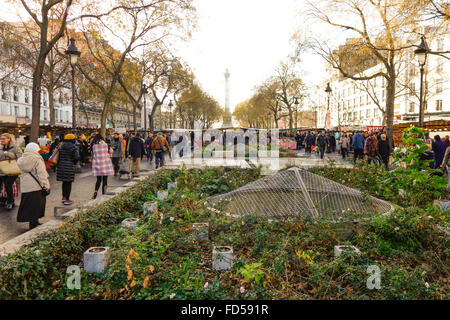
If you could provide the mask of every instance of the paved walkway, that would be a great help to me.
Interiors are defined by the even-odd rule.
[[[0,244],[5,242],[29,230],[29,226],[28,223],[18,223],[16,220],[18,207],[20,203],[20,193],[18,198],[16,198],[16,206],[13,210],[8,211],[4,208],[0,208]],[[74,206],[80,206],[92,199],[95,187],[96,177],[92,176],[92,172],[90,167],[86,167],[81,174],[77,174],[74,182],[72,186],[71,199],[75,201]],[[56,180],[56,176],[53,171],[49,171],[50,176],[51,192],[47,199],[45,217],[39,220],[42,224],[53,219],[54,206],[62,206],[61,200],[62,198],[62,183],[57,181]],[[130,181],[123,176],[121,180],[116,177],[109,177],[108,181],[108,185],[113,186],[117,186],[125,184]],[[141,162],[141,168],[145,170],[151,170],[155,168],[145,160]],[[101,189],[99,194],[101,196]]]

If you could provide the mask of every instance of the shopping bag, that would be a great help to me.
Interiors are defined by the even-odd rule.
[[[9,159],[5,160],[1,160],[0,163],[0,170],[4,175],[11,176],[17,176],[21,174],[20,170],[15,159]]]

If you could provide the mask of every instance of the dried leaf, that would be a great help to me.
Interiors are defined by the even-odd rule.
[[[143,288],[147,288],[149,283],[150,277],[148,276],[146,277],[145,278],[143,282]]]

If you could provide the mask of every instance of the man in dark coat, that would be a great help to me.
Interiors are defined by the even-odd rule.
[[[305,139],[306,140],[305,147],[305,153],[311,153],[311,146],[313,145],[314,141],[314,136],[310,133],[312,132],[308,132],[308,133]]]
[[[75,165],[79,160],[80,158],[78,149],[75,145],[75,135],[71,134],[67,134],[64,138],[64,141],[59,151],[59,157],[57,167],[57,181],[62,181],[62,203],[65,205],[72,205],[73,201],[70,198],[71,189],[75,176]]]
[[[138,133],[135,137],[133,133],[131,133],[130,136],[130,140],[129,144],[128,153],[129,157],[132,158],[133,162],[133,171],[132,169],[133,174],[139,174],[140,172],[140,163],[145,153],[145,151],[144,144]]]
[[[153,140],[153,135],[150,133],[147,138],[145,142],[145,150],[147,155],[148,161],[152,162],[153,158],[153,155],[151,151],[151,147]]]
[[[317,141],[318,147],[319,145],[320,158],[323,159],[324,157],[325,150],[328,144],[327,138],[324,131],[323,130],[319,136],[318,135]]]
[[[380,139],[378,142],[378,152],[386,168],[386,170],[389,170],[388,167],[390,152],[389,142],[387,141],[386,134],[382,134],[380,135]]]

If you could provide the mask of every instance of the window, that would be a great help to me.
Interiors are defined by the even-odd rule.
[[[1,85],[2,94],[1,97],[3,100],[7,100],[7,92],[6,85],[7,84],[3,83]]]
[[[409,87],[410,89],[410,96],[414,95],[415,93],[415,82],[411,82],[413,83],[410,83]]]
[[[384,102],[386,98],[386,92],[384,88],[382,91],[382,101]]]
[[[42,92],[43,105],[46,106],[47,106],[47,96],[45,92]]]
[[[14,106],[14,115],[19,116],[19,107],[18,106]]]
[[[59,121],[59,113],[57,109],[55,109],[55,121]]]
[[[48,118],[48,110],[44,110],[44,120],[46,120],[47,122]]]
[[[66,121],[69,122],[69,111],[64,112],[66,113]]]
[[[415,111],[415,104],[414,102],[410,102],[409,104],[409,108],[408,112],[410,113],[414,113]]]
[[[25,89],[25,98],[24,96],[25,103],[29,103],[29,89]]]
[[[442,58],[438,58],[437,65],[437,70],[438,72],[442,72],[443,70],[443,68],[444,62]]]
[[[13,89],[13,99],[14,101],[18,101],[18,90],[17,86],[14,86]]]
[[[437,94],[442,93],[443,89],[443,81],[441,80],[437,80],[436,85],[436,92]]]
[[[60,110],[60,121],[63,122],[63,110]]]
[[[436,100],[436,111],[442,111],[443,103],[443,101],[441,100]]]
[[[25,107],[25,112],[26,112],[25,116],[28,118],[31,118],[30,110],[31,109],[27,107],[26,109]]]
[[[366,119],[369,119],[370,117],[370,111],[368,108],[366,111]]]
[[[61,104],[63,103],[63,94],[61,90],[59,94],[58,102]]]

